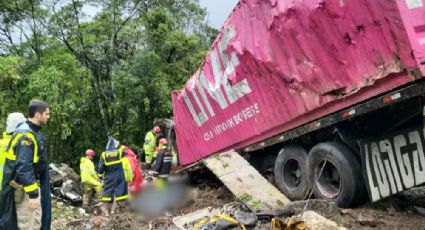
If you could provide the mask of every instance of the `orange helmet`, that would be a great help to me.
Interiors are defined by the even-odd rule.
[[[85,152],[86,156],[94,157],[95,156],[95,152],[91,149],[87,149]]]
[[[155,134],[159,134],[161,131],[160,127],[159,126],[155,126],[153,129],[153,131]]]
[[[165,145],[163,146],[167,145],[167,139],[166,138],[162,138],[159,140],[159,144],[161,145]]]

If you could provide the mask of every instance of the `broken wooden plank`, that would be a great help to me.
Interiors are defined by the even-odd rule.
[[[204,160],[205,166],[209,168],[226,186],[235,196],[249,207],[255,213],[267,210],[273,210],[281,208],[286,204],[290,202],[288,198],[283,195],[279,190],[272,185],[253,167],[241,156],[234,150],[229,151],[214,155]]]

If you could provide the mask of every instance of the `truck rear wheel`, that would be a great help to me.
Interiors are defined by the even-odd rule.
[[[314,185],[313,192],[316,198],[328,200],[334,202],[341,207],[349,207],[354,202],[359,199],[355,196],[360,196],[363,194],[364,184],[361,167],[359,162],[352,151],[342,143],[336,142],[327,142],[323,143],[319,143],[310,150],[307,160],[308,177],[312,186]]]
[[[301,200],[306,198],[309,188],[309,181],[307,176],[306,163],[307,153],[305,149],[298,145],[288,145],[281,149],[275,163],[274,170],[275,183],[278,188],[291,200]]]

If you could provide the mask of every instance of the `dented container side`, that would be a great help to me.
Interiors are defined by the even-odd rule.
[[[205,59],[205,63],[190,79],[183,90],[174,92],[172,95],[180,162],[184,165],[192,163],[216,152],[234,147],[239,148],[303,124],[407,83],[414,79],[407,75],[407,70],[418,69],[418,56],[412,56],[413,47],[411,37],[406,30],[402,10],[399,10],[401,0],[359,0],[355,1],[337,0],[244,0],[238,4],[234,11],[228,19]]]
[[[401,16],[403,24],[406,29],[412,48],[412,54],[418,63],[422,76],[425,76],[425,0],[398,0],[397,2]]]

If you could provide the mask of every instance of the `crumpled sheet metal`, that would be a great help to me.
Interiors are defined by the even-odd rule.
[[[55,164],[51,163],[49,166],[51,192],[53,196],[63,200],[68,201],[72,203],[78,203],[82,201],[82,194],[83,192],[81,188],[80,179],[79,175],[71,168],[65,164]]]
[[[238,4],[226,22],[201,67],[186,84],[185,88],[172,94],[180,163],[187,165],[221,150],[244,147],[255,142],[272,136],[405,84],[415,79],[407,74],[408,70],[423,69],[419,63],[423,60],[424,46],[419,44],[421,34],[416,33],[412,27],[425,24],[424,8],[406,9],[406,3],[410,0],[314,0],[310,1],[296,0],[244,0]],[[418,16],[410,16],[411,11],[420,11]]]

